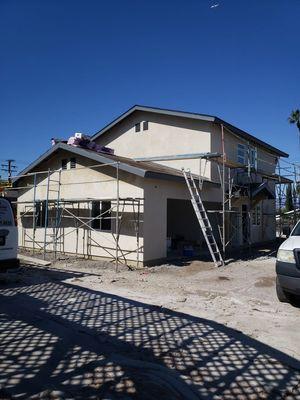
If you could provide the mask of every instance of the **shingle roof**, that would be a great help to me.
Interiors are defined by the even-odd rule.
[[[246,140],[257,144],[267,149],[271,152],[277,155],[284,157],[288,157],[288,154],[244,131],[225,121],[218,117],[211,115],[195,113],[188,112],[175,110],[164,109],[139,105],[135,105],[103,128],[92,136],[92,140],[94,140],[105,133],[114,126],[123,120],[136,111],[140,111],[173,116],[211,122],[224,125],[228,129],[238,136]]]

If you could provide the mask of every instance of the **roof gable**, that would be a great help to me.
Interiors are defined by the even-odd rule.
[[[92,136],[92,140],[95,140],[132,114],[137,111],[141,111],[146,112],[166,115],[179,117],[215,123],[222,125],[234,134],[246,140],[257,144],[275,154],[284,157],[290,156],[286,153],[259,139],[252,135],[217,117],[211,115],[194,113],[181,111],[164,109],[139,105],[135,105],[103,128]]]

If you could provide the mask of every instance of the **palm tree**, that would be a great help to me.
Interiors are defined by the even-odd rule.
[[[295,109],[294,111],[293,109],[288,119],[289,123],[292,124],[296,124],[297,127],[299,132],[298,134],[299,138],[299,143],[300,141],[300,111],[299,109]]]

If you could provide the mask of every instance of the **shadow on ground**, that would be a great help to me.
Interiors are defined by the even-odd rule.
[[[0,286],[0,398],[37,399],[213,399],[291,399],[300,398],[300,362],[235,330],[210,320],[195,317],[105,293],[82,288],[62,281],[75,275],[66,273],[60,274],[50,269],[42,273],[37,283],[30,282]]]
[[[260,257],[276,257],[278,249],[281,244],[285,239],[279,238],[276,241],[267,243],[260,244],[256,244],[251,246],[246,246],[237,248],[227,249],[226,253],[225,264],[228,265],[237,261],[250,261]],[[193,257],[185,257],[181,256],[175,257],[169,257],[165,260],[158,264],[154,266],[168,264],[177,267],[184,267],[189,265],[192,261],[209,262],[213,265],[212,261],[211,256],[207,250],[203,249],[200,255]],[[222,247],[219,245],[220,249]]]

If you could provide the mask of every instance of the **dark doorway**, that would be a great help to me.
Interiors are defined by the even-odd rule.
[[[243,204],[242,207],[242,230],[243,240],[243,244],[247,244],[249,241],[249,221],[248,210],[248,206],[245,204]]]

